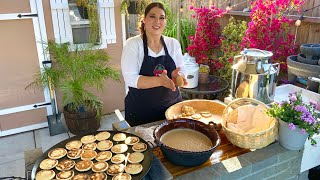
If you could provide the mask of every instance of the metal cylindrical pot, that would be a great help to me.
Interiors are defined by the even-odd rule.
[[[216,127],[215,123],[211,122],[210,121],[208,125],[199,121],[188,119],[179,119],[175,120],[169,120],[164,122],[160,125],[154,130],[154,136],[155,142],[159,145],[161,150],[166,158],[171,162],[177,165],[186,166],[190,167],[200,165],[207,161],[210,157],[216,148],[220,145],[221,141],[220,137],[215,129]],[[169,131],[178,128],[186,128],[198,131],[207,136],[211,140],[213,147],[206,151],[188,151],[180,150],[167,146],[160,141],[162,135]]]
[[[233,70],[231,86],[232,96],[235,98],[253,98],[263,102],[267,104],[273,101],[275,93],[277,78],[280,68],[280,64],[278,63],[274,63],[276,64],[269,64],[263,65],[264,67],[262,68],[268,68],[267,72],[262,74],[251,74],[239,71],[240,70],[234,69]]]

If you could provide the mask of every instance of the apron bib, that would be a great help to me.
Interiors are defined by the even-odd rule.
[[[129,87],[129,91],[125,99],[125,118],[128,123],[132,126],[136,126],[138,125],[165,119],[165,112],[167,108],[176,103],[182,101],[181,95],[177,87],[175,92],[170,89],[161,86],[147,89],[140,89]],[[144,59],[140,70],[139,75],[148,76],[157,76],[162,73],[163,70],[167,70],[167,75],[171,80],[171,74],[176,68],[175,63],[169,54],[166,45],[162,36],[161,37],[161,41],[163,45],[165,51],[165,55],[157,57],[148,56],[148,51],[147,38],[145,34],[143,35],[144,55]]]

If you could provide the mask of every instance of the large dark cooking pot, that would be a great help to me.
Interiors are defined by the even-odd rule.
[[[196,166],[201,164],[207,161],[218,146],[220,144],[221,140],[216,130],[215,131],[216,124],[210,121],[208,125],[199,121],[188,119],[178,119],[176,120],[170,120],[166,121],[161,124],[154,130],[154,134],[155,142],[159,145],[161,150],[166,158],[173,163],[177,165],[186,166]],[[161,136],[167,132],[174,129],[178,129],[179,128],[186,128],[198,131],[207,136],[211,140],[213,147],[206,151],[188,151],[180,150],[167,146],[160,141]]]

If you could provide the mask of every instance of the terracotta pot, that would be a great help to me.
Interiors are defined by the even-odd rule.
[[[159,145],[161,150],[166,158],[173,163],[177,165],[186,166],[190,167],[200,165],[207,161],[210,157],[216,148],[220,145],[221,141],[220,137],[215,129],[216,125],[212,122],[209,122],[209,125],[201,122],[189,119],[179,119],[175,120],[169,120],[164,122],[160,125],[154,130],[154,136],[155,142]],[[213,147],[206,151],[188,151],[180,150],[167,146],[160,141],[162,135],[169,131],[178,128],[186,128],[198,131],[207,136],[211,140]]]
[[[205,84],[209,82],[209,73],[199,73],[199,81],[197,81],[201,84]]]

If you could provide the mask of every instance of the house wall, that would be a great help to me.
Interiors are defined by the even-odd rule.
[[[42,90],[25,89],[33,80],[33,75],[39,68],[39,61],[37,52],[35,34],[32,19],[27,19],[1,20],[0,23],[0,110],[24,106],[32,104],[36,104],[44,102],[44,95]],[[45,122],[47,113],[44,107],[39,109],[37,109],[20,112],[10,114],[0,115],[0,132],[3,131]],[[31,12],[29,1],[21,0],[0,0],[0,14],[27,13]]]
[[[0,110],[5,110],[9,108],[14,108],[46,102],[44,99],[44,94],[42,90],[29,89],[25,89],[27,85],[31,83],[34,79],[34,75],[39,69],[39,60],[36,47],[36,41],[33,26],[32,18],[25,18],[27,19],[0,20],[0,106]],[[45,108],[39,108],[15,113],[0,115],[0,137],[4,135],[20,132],[27,126],[31,126],[37,128],[44,127],[47,120],[47,113]],[[106,91],[102,92],[96,92],[104,103],[103,114],[111,113],[116,109],[123,110],[125,93],[123,78],[121,77],[121,81],[105,80]],[[115,18],[116,34],[117,40],[115,44],[109,44],[105,51],[110,55],[110,64],[120,71],[121,71],[120,59],[123,45],[122,30],[122,26],[119,0],[114,0],[115,6]],[[0,0],[0,14],[31,13],[30,5],[28,0]],[[53,27],[51,13],[50,0],[42,0],[46,29],[47,39],[52,40],[54,39]],[[57,91],[57,102],[60,113],[62,110],[62,101],[61,94]],[[18,128],[20,130],[13,130]],[[36,126],[36,124],[42,124]]]
[[[112,80],[106,80],[105,83],[106,90],[103,92],[98,92],[96,93],[101,99],[104,102],[103,113],[104,114],[112,113],[115,109],[124,110],[124,103],[125,91],[124,87],[125,87],[123,79],[121,74],[120,82]],[[105,50],[110,56],[110,63],[121,72],[121,65],[120,63],[123,44],[122,41],[122,25],[120,9],[120,0],[114,0],[115,10],[116,35],[117,39],[115,44],[108,44],[108,46]],[[46,24],[47,32],[48,39],[53,40],[54,36],[52,24],[52,20],[50,6],[50,0],[43,0],[43,5]],[[59,111],[62,111],[62,98],[60,93],[58,91],[57,95],[57,99]]]

